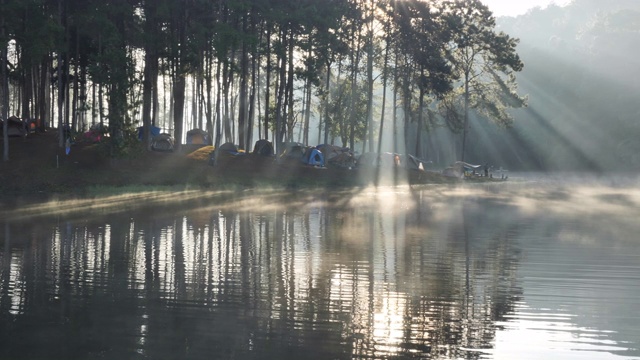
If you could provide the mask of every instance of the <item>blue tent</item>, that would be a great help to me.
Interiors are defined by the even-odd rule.
[[[302,161],[306,164],[313,166],[318,166],[322,167],[325,166],[325,162],[324,157],[321,151],[315,148],[310,148],[305,151]]]
[[[150,131],[150,137],[152,138],[159,135],[161,131],[161,128],[155,126],[151,126]],[[138,132],[138,139],[140,140],[144,139],[143,138],[144,127],[142,126],[137,128]]]

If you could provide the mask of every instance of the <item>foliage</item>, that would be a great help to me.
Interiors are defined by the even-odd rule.
[[[325,134],[352,146],[354,141],[368,141],[371,145],[378,126],[373,122],[375,90],[383,78],[400,94],[406,129],[417,124],[417,142],[421,142],[421,133],[430,131],[439,123],[431,110],[434,101],[453,104],[459,95],[456,80],[464,78],[463,53],[471,48],[481,54],[485,77],[473,79],[469,100],[472,108],[502,124],[509,124],[507,106],[518,106],[518,97],[510,71],[519,71],[523,67],[515,50],[516,40],[495,31],[495,22],[490,12],[477,1],[400,0],[291,0],[279,1],[257,0],[228,1],[200,0],[4,0],[8,37],[16,41],[20,55],[13,65],[14,87],[22,98],[18,105],[25,114],[54,115],[63,123],[78,129],[87,123],[87,113],[106,113],[108,118],[90,119],[109,122],[112,155],[119,156],[138,151],[138,141],[130,139],[130,132],[141,121],[148,125],[153,120],[172,130],[177,146],[181,143],[183,130],[192,122],[202,124],[202,117],[207,117],[207,129],[216,135],[216,142],[250,143],[253,128],[273,128],[276,134],[275,143],[293,135],[293,125],[300,122],[308,133],[311,110],[302,115],[301,109],[309,110],[317,103],[323,104],[315,117]],[[453,130],[457,129],[455,116],[444,116]],[[56,103],[51,103],[51,89],[55,89]],[[384,49],[394,49],[391,57]]]

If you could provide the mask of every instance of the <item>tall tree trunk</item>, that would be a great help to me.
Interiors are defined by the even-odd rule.
[[[309,60],[307,68],[307,77],[305,87],[305,94],[304,107],[305,111],[304,113],[303,136],[303,143],[308,145],[309,141],[309,128],[311,109],[311,95],[312,91],[311,70],[311,63]],[[310,59],[312,55],[312,39],[311,34],[309,34],[308,53],[308,58]]]
[[[248,108],[247,110],[248,76],[248,51],[247,40],[243,37],[240,58],[240,73],[238,117],[238,122],[239,148],[247,150],[247,116]],[[247,31],[247,16],[243,16],[242,25],[242,31],[245,35]]]
[[[278,90],[276,100],[275,139],[276,149],[279,154],[282,150],[282,141],[283,143],[282,132],[283,107],[286,82],[286,54],[283,50],[279,55],[279,69]],[[286,44],[286,29],[281,29],[281,39],[283,44]]]
[[[224,86],[223,103],[224,107],[222,116],[223,118],[224,132],[225,138],[227,142],[232,141],[233,137],[232,134],[230,114],[230,90],[231,84],[233,80],[233,72],[231,71],[229,61],[224,60],[223,75],[223,88]]]
[[[8,119],[9,96],[8,91],[7,60],[7,44],[5,41],[6,32],[5,25],[5,14],[0,12],[0,89],[0,117],[3,119]],[[8,161],[9,159],[8,121],[3,121],[3,161]],[[0,4],[3,8],[5,4],[5,0],[0,0]]]
[[[468,129],[469,123],[468,125],[469,115],[469,73],[465,71],[464,80],[464,107],[463,130],[462,148],[461,153],[461,161],[465,161],[466,143]]]
[[[210,46],[207,46],[206,57],[206,96],[206,106],[205,111],[207,120],[207,124],[206,128],[210,139],[213,139],[214,135],[213,119],[212,92],[212,85],[213,79],[212,77],[213,57],[210,52]]]
[[[271,28],[270,24],[267,24],[266,47],[266,78],[265,95],[264,130],[264,134],[263,138],[268,140],[269,136],[269,117],[271,104],[270,103],[271,72],[272,71],[271,58]]]
[[[46,125],[48,121],[49,96],[50,92],[50,74],[49,69],[51,66],[50,58],[48,54],[42,59],[40,67],[40,85],[38,91],[40,100],[38,105],[39,131],[45,131]]]
[[[379,154],[381,153],[382,149],[383,133],[385,117],[386,100],[388,77],[389,77],[388,70],[388,60],[390,51],[389,50],[389,46],[385,46],[385,52],[382,71],[383,77],[383,89],[381,107],[381,111],[379,131],[378,137],[377,152]]]
[[[75,44],[75,62],[74,67],[73,90],[72,118],[72,128],[77,130],[80,129],[78,118],[78,101],[79,79],[79,33],[80,32],[76,31]]]
[[[151,142],[151,126],[152,98],[153,88],[156,86],[153,82],[153,69],[152,71],[154,60],[157,64],[157,59],[154,55],[155,51],[153,49],[151,44],[146,44],[145,50],[144,65],[142,97],[142,111],[143,133],[143,143],[146,149],[149,150]],[[147,22],[151,22],[149,11],[147,11]],[[150,25],[147,25],[147,29],[149,29]],[[148,31],[148,36],[152,36]]]
[[[173,84],[173,96],[174,110],[173,114],[174,120],[174,141],[177,149],[179,149],[182,140],[183,130],[184,111],[185,101],[186,75],[179,70],[174,79]]]
[[[256,104],[256,94],[258,87],[257,73],[258,65],[258,57],[255,49],[254,51],[251,63],[251,84],[249,98],[249,112],[247,122],[248,133],[247,134],[247,142],[250,147],[253,142],[253,131],[255,122]]]
[[[178,54],[174,57],[174,62],[173,97],[174,110],[173,108],[174,142],[176,149],[180,148],[182,141],[184,121],[185,96],[186,84],[186,76],[184,68],[185,67],[187,51],[187,37],[186,33],[187,21],[186,9],[182,8],[181,12],[178,17],[177,23],[178,39]]]
[[[286,103],[287,113],[286,119],[287,127],[287,132],[288,140],[292,141],[293,136],[294,122],[294,104],[295,106],[294,97],[294,60],[293,56],[294,46],[294,32],[291,28],[289,33],[288,54],[288,67],[286,99],[287,99]]]
[[[57,100],[58,120],[58,144],[61,149],[64,145],[64,124],[63,101],[64,97],[63,78],[64,77],[63,70],[64,69],[63,62],[63,53],[62,49],[58,49],[57,64],[57,74],[58,96]],[[58,7],[59,23],[61,27],[65,26],[63,22],[64,14],[62,0],[58,0]],[[100,47],[100,37],[99,39],[99,49]]]
[[[330,87],[331,71],[331,62],[327,60],[326,67],[326,76],[325,87],[324,110],[324,143],[329,145],[329,136],[331,125],[329,114],[330,98],[331,91]],[[322,121],[319,122],[322,123]]]
[[[374,22],[374,13],[375,5],[373,0],[371,0],[370,12],[369,17],[370,17],[368,33],[367,34],[367,98],[365,131],[364,144],[368,141],[369,147],[369,151],[373,152],[373,99],[373,81],[374,41],[374,34],[373,30]],[[365,147],[363,143],[363,151]]]
[[[422,159],[422,142],[423,120],[423,108],[424,102],[425,90],[421,89],[420,88],[419,103],[417,121],[418,122],[417,126],[416,137],[415,156]]]
[[[360,35],[358,33],[353,36],[354,40],[353,47],[351,47],[355,49],[352,55],[352,62],[351,85],[351,102],[348,127],[349,129],[349,147],[354,150],[355,146],[355,128],[357,113],[356,114],[357,84],[359,72],[359,65],[361,53]]]

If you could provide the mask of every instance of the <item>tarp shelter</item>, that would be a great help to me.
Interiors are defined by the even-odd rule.
[[[7,135],[10,137],[18,137],[27,136],[27,131],[24,122],[20,119],[14,116],[8,117],[7,126]],[[0,135],[2,132],[4,127],[0,127]],[[1,123],[0,121],[0,125],[4,125]]]
[[[470,175],[474,172],[480,169],[483,165],[475,165],[460,161],[457,161],[449,167],[443,170],[443,175],[451,177],[462,178]]]
[[[169,152],[174,150],[174,143],[172,137],[166,133],[162,133],[153,137],[151,144],[151,149],[155,151],[165,151]]]
[[[418,158],[412,155],[408,154],[405,161],[404,160],[404,165],[407,169],[420,170],[426,170],[427,164],[433,163],[430,161],[426,161]]]
[[[161,128],[155,126],[151,126],[150,129],[150,137],[153,138],[161,134]],[[141,140],[143,139],[144,129],[144,127],[142,126],[137,128],[138,132],[138,139]]]
[[[186,134],[186,143],[189,144],[195,144],[210,145],[211,143],[209,134],[205,131],[201,129],[191,129],[193,130],[189,130]]]
[[[321,166],[321,167],[325,165],[325,162],[323,154],[318,149],[314,148],[308,148],[305,152],[302,158],[303,163],[313,166]]]
[[[274,151],[272,143],[265,139],[261,139],[261,140],[256,141],[253,151],[254,154],[258,154],[264,156],[272,156],[274,155]]]

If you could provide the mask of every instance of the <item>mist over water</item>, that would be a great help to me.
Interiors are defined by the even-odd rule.
[[[132,206],[113,206],[79,207],[80,213],[64,208],[65,199],[57,199],[53,208],[65,209],[60,214],[44,203],[6,200],[0,232],[0,359],[68,358],[235,359],[471,358],[476,359],[640,359],[640,240],[640,188],[636,178],[541,177],[533,174],[512,174],[506,183],[484,185],[403,187],[317,193],[302,191],[291,194],[268,192],[182,194],[187,201],[162,193],[138,195]],[[85,203],[75,198],[74,207]]]

